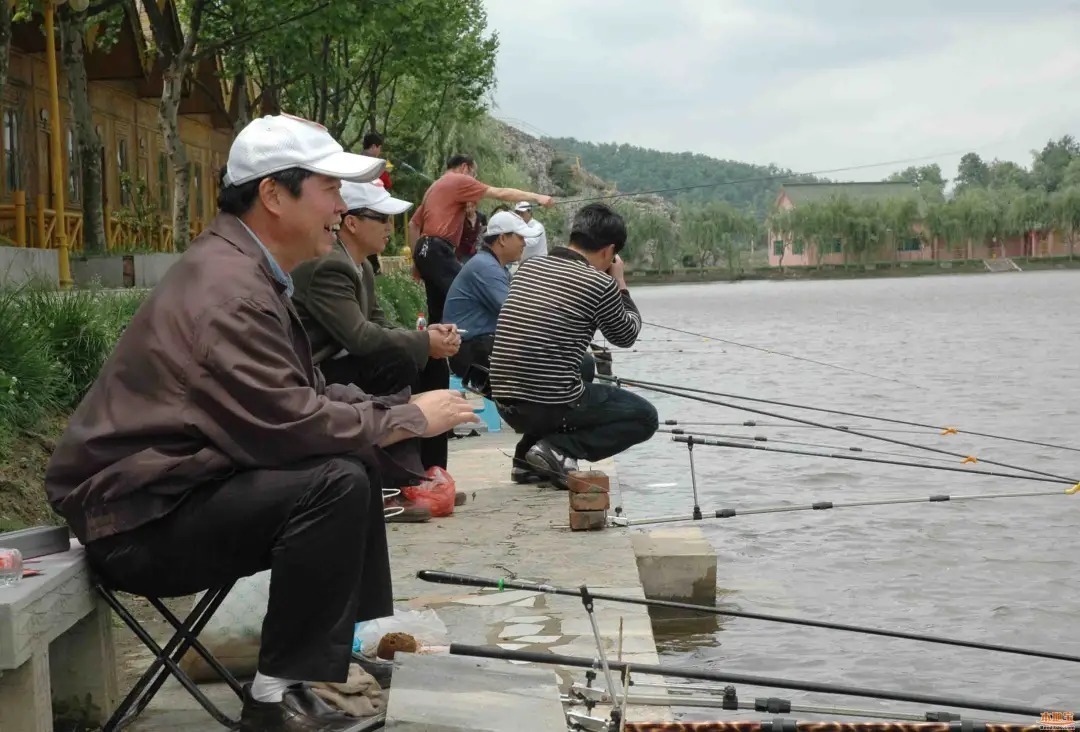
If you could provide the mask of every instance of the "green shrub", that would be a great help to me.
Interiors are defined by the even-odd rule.
[[[426,297],[423,285],[415,281],[407,272],[392,272],[379,275],[376,279],[376,294],[380,307],[389,319],[400,327],[415,328],[417,313],[427,313]]]

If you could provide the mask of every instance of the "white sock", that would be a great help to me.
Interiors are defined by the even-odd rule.
[[[284,691],[290,686],[299,683],[293,680],[283,679],[267,676],[257,671],[251,687],[251,697],[257,701],[268,703],[274,703],[282,701]]]

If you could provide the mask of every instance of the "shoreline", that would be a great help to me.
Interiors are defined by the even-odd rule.
[[[987,269],[982,260],[931,262],[874,263],[870,264],[803,266],[781,268],[775,267],[761,267],[744,270],[733,276],[727,268],[688,269],[665,272],[642,270],[627,273],[628,284],[652,285],[713,283],[731,283],[761,281],[796,282],[805,281],[900,278],[947,275],[1014,274],[1042,271],[1063,271],[1080,269],[1080,257],[1071,260],[1067,258],[1012,258],[1022,271],[993,272]]]

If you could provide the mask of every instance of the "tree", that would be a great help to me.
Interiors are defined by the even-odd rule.
[[[983,188],[988,186],[990,182],[990,169],[977,153],[972,152],[964,155],[959,162],[956,183],[956,191],[957,195],[967,188]]]
[[[944,188],[946,183],[939,165],[935,163],[922,166],[911,166],[901,171],[891,174],[886,180],[892,182],[909,182],[918,188],[920,194],[927,200],[944,200]]]
[[[1033,162],[1030,176],[1033,184],[1039,186],[1048,192],[1053,193],[1062,186],[1066,171],[1074,159],[1080,159],[1080,145],[1071,135],[1066,135],[1056,141],[1050,140],[1041,151],[1033,151]]]
[[[1051,198],[1049,209],[1049,213],[1056,227],[1060,229],[1065,235],[1067,240],[1070,260],[1074,257],[1075,246],[1080,235],[1080,186],[1071,186],[1058,190]]]

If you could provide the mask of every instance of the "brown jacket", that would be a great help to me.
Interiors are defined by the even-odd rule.
[[[262,249],[236,217],[220,213],[168,272],[136,314],[69,424],[47,467],[45,482],[50,504],[69,521],[73,532],[83,543],[135,528],[166,514],[192,489],[246,469],[279,467],[310,457],[358,452],[376,458],[383,452],[374,446],[398,426],[420,435],[427,425],[422,412],[403,395],[373,399],[354,386],[327,386],[312,362],[309,342],[284,286],[274,276]]]
[[[394,327],[386,318],[377,301],[373,268],[369,261],[363,259],[360,271],[340,240],[328,255],[302,263],[292,273],[295,289],[293,300],[310,340],[315,363],[320,363],[343,349],[360,359],[391,360],[406,354],[420,372],[426,366],[429,352],[429,337],[426,332]]]

